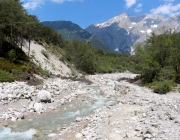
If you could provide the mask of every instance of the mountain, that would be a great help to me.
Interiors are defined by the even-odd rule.
[[[100,48],[104,50],[105,52],[112,51],[114,51],[110,49],[110,48],[103,44],[101,40],[100,40],[94,35],[83,29],[78,25],[74,23],[73,23],[70,21],[44,21],[46,22],[42,22],[42,24],[55,30],[62,35],[64,39],[71,41],[75,40],[79,40],[85,43],[88,42],[90,42],[95,49],[100,49]]]
[[[143,43],[146,39],[147,37],[151,35],[152,31],[158,34],[162,32],[163,25],[166,29],[174,29],[178,31],[180,31],[180,15],[172,17],[173,18],[165,18],[165,17],[153,14],[145,14],[137,16],[129,16],[128,14],[124,13],[111,19],[103,23],[99,24],[94,24],[85,29],[87,31],[95,35],[106,45],[112,48],[113,50],[124,53],[132,53],[134,45],[138,42]]]

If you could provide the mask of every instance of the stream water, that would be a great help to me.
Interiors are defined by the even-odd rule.
[[[87,116],[91,114],[93,110],[101,107],[107,103],[109,101],[114,101],[114,98],[107,98],[99,94],[97,94],[98,87],[96,86],[88,86],[83,88],[90,94],[82,95],[76,100],[71,102],[71,103],[64,105],[59,109],[55,111],[51,112],[48,112],[40,115],[36,115],[28,119],[28,118],[18,122],[13,123],[9,125],[10,128],[6,128],[0,127],[0,140],[32,140],[30,139],[36,140],[43,139],[43,140],[47,139],[47,135],[51,133],[57,133],[59,129],[64,127],[68,125],[72,122],[78,117],[80,117]],[[110,86],[113,85],[113,81],[106,83],[106,86]]]

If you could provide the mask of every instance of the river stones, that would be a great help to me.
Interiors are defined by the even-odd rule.
[[[42,90],[38,92],[37,95],[37,101],[40,102],[51,102],[51,96],[50,92],[46,91],[47,90]]]

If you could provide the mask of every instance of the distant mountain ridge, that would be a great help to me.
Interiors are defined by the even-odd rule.
[[[94,35],[83,29],[78,25],[74,23],[73,23],[70,21],[44,21],[46,22],[42,22],[42,24],[55,30],[62,35],[64,39],[71,41],[75,40],[79,40],[85,43],[90,42],[95,49],[101,49],[105,51],[106,52],[113,51],[112,49],[107,46],[103,44],[101,40],[100,40]]]
[[[91,33],[95,35],[106,45],[112,48],[113,50],[124,53],[132,53],[135,43],[145,41],[147,37],[151,35],[152,31],[158,34],[162,31],[160,31],[163,26],[167,29],[174,29],[178,31],[180,31],[180,15],[175,16],[171,18],[165,18],[165,17],[153,14],[145,14],[138,16],[130,16],[126,13],[124,13],[111,19],[103,23],[90,25],[86,30]]]

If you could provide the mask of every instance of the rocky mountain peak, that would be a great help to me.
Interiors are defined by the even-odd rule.
[[[147,37],[151,35],[152,32],[159,33],[162,28],[162,27],[166,27],[166,29],[172,28],[178,31],[180,31],[180,15],[178,15],[172,18],[167,18],[159,15],[151,14],[145,14],[137,16],[130,16],[126,13],[122,13],[122,14],[111,19],[105,22],[100,24],[96,24],[89,26],[86,30],[91,33],[94,34],[106,45],[117,51],[124,53],[131,53],[135,44],[139,41],[141,43],[145,41]]]

